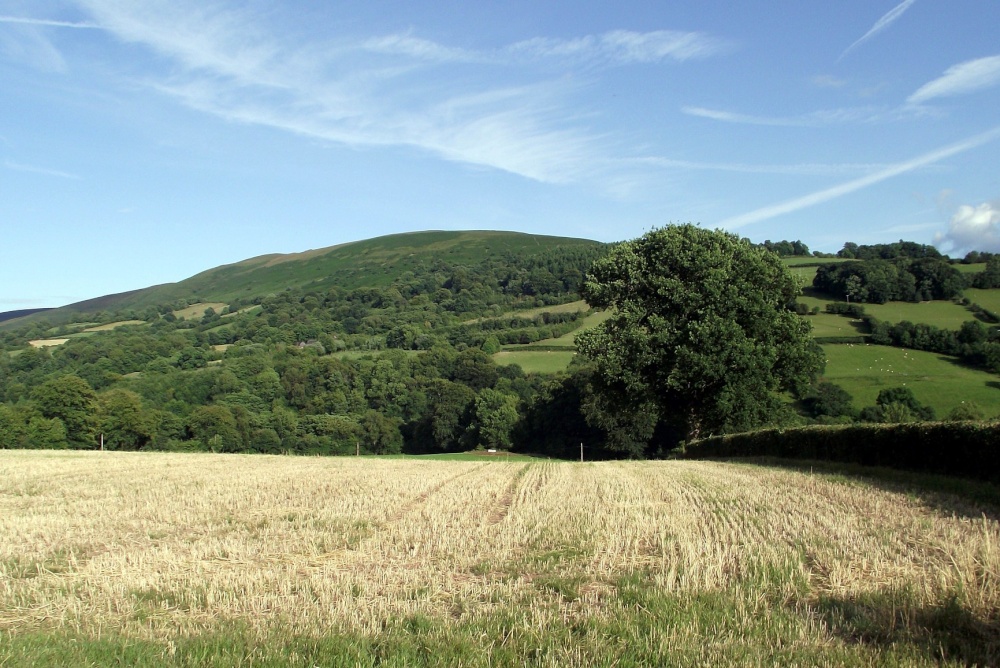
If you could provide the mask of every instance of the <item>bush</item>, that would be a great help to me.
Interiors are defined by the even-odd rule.
[[[820,460],[886,467],[911,471],[941,474],[1000,483],[1000,423],[972,422],[924,422],[919,423],[836,426],[813,426],[786,430],[772,429],[702,439],[686,445],[679,454],[685,458],[771,457]]]

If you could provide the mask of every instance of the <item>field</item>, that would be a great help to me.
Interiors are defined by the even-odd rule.
[[[995,665],[1000,658],[996,611],[1000,605],[1000,529],[995,516],[955,498],[850,478],[736,464],[699,462],[595,463],[426,461],[397,459],[3,451],[0,459],[0,665],[540,665],[940,665]]]
[[[503,365],[518,364],[525,373],[554,374],[566,369],[576,354],[572,349],[560,350],[534,350],[527,346],[523,346],[516,350],[505,350],[494,354],[493,358],[497,365]]]
[[[562,313],[585,312],[590,308],[584,300],[578,300],[568,303],[537,307],[513,311],[508,311],[500,315],[494,316],[476,318],[465,321],[464,324],[472,324],[494,319],[519,318],[533,318],[544,313]]]
[[[228,305],[221,302],[204,302],[193,304],[183,309],[173,311],[174,317],[180,319],[200,319],[204,316],[205,312],[208,308],[212,308],[217,313],[221,313],[222,309]]]
[[[28,341],[30,345],[36,348],[52,347],[61,345],[69,341],[69,338],[57,338],[55,339],[41,339]]]
[[[82,331],[87,332],[93,332],[110,331],[122,326],[135,325],[143,325],[148,324],[142,320],[126,320],[124,321],[120,321],[88,327]]]
[[[964,296],[968,297],[972,302],[978,304],[984,308],[995,313],[1000,313],[1000,289],[975,289],[969,288],[964,291]]]
[[[855,408],[873,405],[880,390],[906,385],[921,403],[932,406],[939,418],[944,417],[955,407],[965,401],[974,401],[992,417],[1000,404],[1000,384],[996,375],[964,366],[949,358],[938,354],[892,347],[861,344],[823,345],[827,360],[825,378],[836,383],[853,395]]]
[[[949,301],[938,300],[918,303],[902,302],[889,302],[885,304],[864,304],[865,312],[882,321],[893,323],[908,321],[916,323],[925,323],[943,329],[958,330],[965,321],[975,320],[975,316],[963,306]]]

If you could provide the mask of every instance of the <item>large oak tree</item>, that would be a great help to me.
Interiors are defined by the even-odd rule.
[[[780,392],[809,383],[823,368],[822,352],[808,334],[811,326],[788,308],[799,290],[796,281],[777,255],[729,232],[708,230],[689,224],[654,229],[638,239],[617,245],[606,257],[595,262],[585,280],[581,293],[591,306],[612,311],[607,321],[577,337],[578,350],[595,363],[595,403],[587,415],[600,425],[603,417],[615,414],[617,423],[627,423],[630,410],[636,419],[631,424],[649,424],[650,414],[679,428],[690,439],[713,433],[745,430],[774,421],[782,406]]]

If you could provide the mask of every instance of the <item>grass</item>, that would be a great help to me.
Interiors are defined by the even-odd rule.
[[[493,358],[497,365],[518,364],[525,373],[554,374],[566,370],[576,354],[572,349],[562,350],[532,350],[528,345],[516,350],[505,350],[494,354]]]
[[[110,331],[122,326],[137,325],[143,325],[148,324],[142,320],[127,320],[125,321],[120,321],[94,326],[88,327],[83,330],[85,332],[93,332]]]
[[[864,304],[865,312],[885,322],[896,323],[907,321],[918,323],[925,323],[943,329],[958,330],[965,321],[975,320],[974,315],[963,306],[949,301],[936,300],[927,302],[914,303],[904,302],[889,302],[885,304]]]
[[[854,405],[858,408],[874,404],[879,391],[893,387],[908,386],[920,402],[933,407],[938,417],[944,417],[954,408],[964,402],[973,401],[988,411],[993,411],[1000,402],[1000,383],[995,375],[961,365],[957,361],[938,354],[891,347],[860,344],[847,345],[823,345],[827,360],[825,378],[838,384],[854,396]]]
[[[986,267],[986,263],[978,263],[974,264],[956,264],[950,265],[962,273],[967,274],[980,273],[984,271]]]
[[[964,291],[964,295],[974,303],[978,304],[982,307],[995,313],[1000,313],[1000,289],[979,289],[969,288]]]
[[[29,345],[38,348],[50,347],[62,345],[69,341],[69,338],[56,338],[54,339],[41,339],[29,341]]]
[[[0,665],[270,666],[445,666],[777,665],[866,666],[997,665],[1000,655],[996,610],[1000,607],[1000,530],[995,519],[957,496],[921,494],[836,474],[712,462],[587,463],[448,461],[364,458],[329,459],[231,455],[2,451],[0,466]]]
[[[203,302],[190,305],[182,309],[173,311],[174,317],[180,319],[201,319],[204,315],[207,309],[212,308],[216,313],[220,313],[228,304],[221,302]]]
[[[472,324],[496,319],[523,318],[533,318],[544,313],[565,313],[584,312],[590,309],[589,305],[583,300],[579,300],[571,302],[548,306],[535,307],[527,309],[512,311],[508,311],[500,315],[475,318],[463,322],[463,324]]]
[[[585,317],[578,328],[559,337],[537,341],[530,344],[526,344],[523,348],[542,347],[575,348],[575,342],[576,336],[580,333],[596,326],[608,319],[611,314],[611,310],[605,310],[592,313]],[[507,346],[505,350],[515,350],[521,348],[520,346]]]

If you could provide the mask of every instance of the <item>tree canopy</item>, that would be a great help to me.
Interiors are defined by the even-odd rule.
[[[708,433],[736,431],[774,422],[782,410],[780,391],[804,386],[823,369],[822,353],[809,337],[810,326],[788,309],[798,291],[795,279],[775,254],[727,232],[705,230],[690,224],[658,228],[635,240],[615,246],[605,258],[597,260],[583,283],[582,295],[592,306],[612,310],[605,323],[577,337],[578,350],[595,363],[594,385],[596,399],[618,414],[634,406],[636,423],[647,423],[650,410],[662,421],[680,427],[689,439]]]

